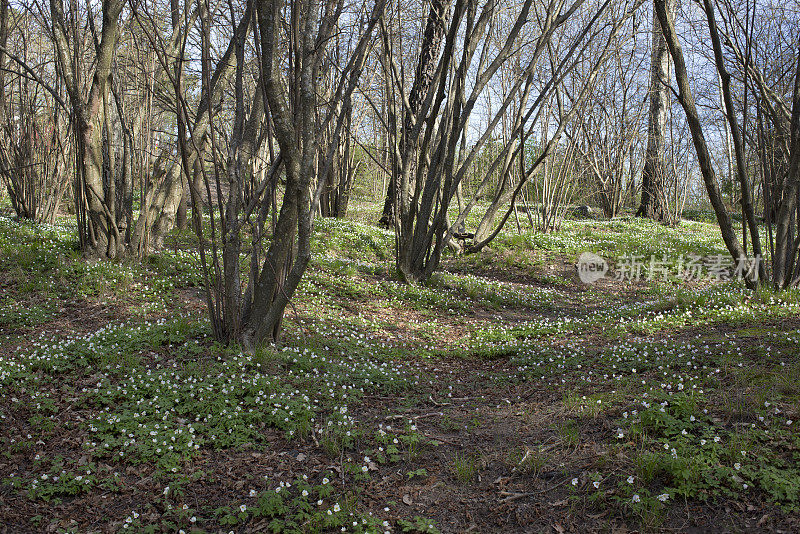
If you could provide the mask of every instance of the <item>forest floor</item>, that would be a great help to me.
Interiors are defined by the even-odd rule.
[[[708,270],[688,280],[677,271],[690,254],[702,258],[711,269],[724,250],[713,224],[686,221],[674,229],[639,220],[571,221],[553,235],[506,230],[486,253],[444,259],[441,270],[425,285],[407,286],[393,277],[392,234],[354,221],[318,221],[313,263],[286,317],[283,345],[247,354],[213,343],[204,310],[198,261],[178,235],[173,245],[142,263],[87,263],[79,258],[74,234],[67,228],[42,228],[1,219],[0,224],[0,533],[45,532],[668,532],[799,532],[800,526],[800,292],[746,291],[738,281],[716,281]],[[583,251],[595,252],[621,268],[634,254],[645,259],[640,279],[607,277],[590,286],[581,282],[574,264]]]

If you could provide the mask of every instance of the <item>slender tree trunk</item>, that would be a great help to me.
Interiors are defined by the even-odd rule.
[[[717,29],[713,7],[709,0],[704,0],[704,6],[708,21],[720,83],[726,116],[729,126],[729,130],[736,156],[737,175],[740,186],[740,201],[742,206],[743,220],[743,234],[744,252],[747,253],[747,242],[748,230],[752,243],[753,254],[759,258],[763,255],[758,226],[756,222],[753,205],[753,196],[749,179],[746,173],[745,151],[742,131],[734,115],[734,108],[730,85],[730,75],[725,67],[722,47]],[[754,274],[754,283],[764,279],[766,274],[763,263],[759,261],[758,272]]]
[[[5,81],[7,59],[6,54],[1,51],[6,49],[8,40],[8,30],[9,0],[0,0],[0,45],[3,49],[0,49],[0,124],[5,124],[7,103]]]
[[[708,149],[699,115],[690,86],[683,52],[678,40],[673,18],[667,7],[667,0],[654,0],[656,12],[668,47],[674,64],[676,80],[679,90],[679,101],[684,109],[694,145],[696,150],[700,168],[709,198],[716,215],[724,243],[735,261],[746,261],[746,255],[734,230],[730,216],[724,204],[710,154]],[[752,282],[747,280],[748,284],[752,286]]]
[[[257,4],[258,27],[262,53],[261,62],[264,97],[273,120],[276,138],[279,143],[286,173],[286,189],[272,240],[253,290],[253,303],[243,321],[242,342],[247,346],[270,341],[277,341],[285,308],[293,294],[310,259],[311,214],[310,182],[316,150],[316,140],[312,125],[316,111],[316,76],[319,57],[314,55],[311,31],[317,21],[319,6],[314,0],[301,2],[294,6],[306,21],[302,37],[301,54],[294,58],[303,64],[296,66],[300,79],[297,107],[292,113],[289,88],[284,84],[278,65],[278,33],[280,26],[280,13],[284,3],[280,0],[259,0]]]
[[[797,219],[798,197],[800,193],[800,54],[798,54],[792,98],[792,110],[790,128],[790,154],[788,172],[784,185],[783,198],[776,216],[775,243],[775,253],[773,259],[773,278],[777,287],[784,288],[799,282],[793,279],[800,238],[794,239],[793,234],[793,222]]]

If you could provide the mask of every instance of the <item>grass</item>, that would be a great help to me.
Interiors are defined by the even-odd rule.
[[[310,532],[494,532],[547,530],[555,524],[581,531],[685,529],[798,530],[800,438],[797,429],[800,405],[800,291],[750,293],[734,281],[666,279],[604,280],[594,286],[581,285],[573,265],[581,251],[592,251],[615,263],[628,256],[712,256],[725,253],[715,225],[691,220],[674,229],[627,217],[610,221],[567,221],[557,234],[507,231],[481,255],[445,258],[442,268],[427,284],[404,286],[393,275],[393,234],[356,221],[317,221],[313,261],[286,319],[286,344],[249,355],[214,343],[204,314],[198,267],[189,236],[174,235],[174,244],[143,262],[83,262],[70,227],[41,227],[0,219],[0,348],[0,518],[14,532],[222,532],[235,531]]]

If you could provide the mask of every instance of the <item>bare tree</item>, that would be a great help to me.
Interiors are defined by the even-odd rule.
[[[636,214],[639,216],[669,223],[673,222],[668,205],[666,188],[667,173],[666,152],[667,126],[669,98],[670,70],[670,63],[667,46],[655,7],[653,11],[650,88],[649,92],[650,100],[647,143],[644,167],[642,173],[641,202]],[[668,16],[674,18],[679,0],[668,0],[665,5]]]
[[[412,144],[420,141],[414,134],[416,123],[425,99],[431,89],[436,73],[437,65],[444,43],[445,30],[451,13],[452,0],[432,0],[429,9],[419,51],[413,84],[409,93],[407,107],[403,112],[399,151],[403,154],[412,153],[419,149]],[[395,225],[395,219],[396,199],[398,194],[396,174],[391,174],[388,189],[379,223],[383,227],[389,228]],[[384,40],[388,46],[388,36],[384,25]]]
[[[585,185],[597,200],[606,217],[612,218],[618,215],[635,190],[636,176],[641,172],[642,144],[641,125],[646,113],[645,97],[648,88],[641,74],[646,56],[640,50],[637,27],[632,20],[615,46],[616,50],[598,78],[580,121],[576,121],[574,134],[568,130],[567,134],[574,138],[582,169],[590,178],[592,183]]]
[[[80,84],[80,75],[85,66],[80,59],[76,43],[78,39],[78,9],[76,3],[72,2],[66,14],[61,0],[50,0],[50,10],[55,47],[58,57],[58,67],[69,97],[76,144],[76,207],[78,214],[80,243],[84,254],[91,257],[114,258],[122,254],[124,246],[114,213],[115,198],[109,175],[104,172],[104,131],[110,118],[112,65],[120,32],[119,18],[126,0],[105,0],[101,3],[102,19],[101,33],[96,43],[91,81],[85,95]]]
[[[510,23],[498,46],[494,47],[484,37],[498,6],[498,2],[488,1],[480,10],[477,1],[465,0],[454,3],[432,84],[414,118],[412,132],[400,127],[395,118],[404,116],[410,105],[403,96],[401,80],[389,40],[384,36],[384,72],[398,98],[389,98],[389,134],[391,141],[392,171],[397,185],[396,200],[397,218],[396,222],[397,268],[403,280],[414,282],[427,279],[438,266],[443,248],[467,216],[462,213],[452,225],[448,218],[448,208],[467,169],[510,108],[519,88],[531,85],[539,62],[554,32],[573,16],[584,3],[580,0],[568,5],[555,1],[537,11],[538,28],[530,40],[530,59],[506,97],[486,123],[486,128],[461,165],[457,164],[459,142],[464,138],[462,134],[480,96],[505,62],[515,56],[517,37],[533,15],[531,1],[524,1],[505,13]],[[524,114],[511,138],[516,139],[523,128],[530,130],[528,122],[563,72],[559,70]],[[568,71],[570,58],[609,3],[605,2],[587,26],[582,29],[560,66]],[[509,150],[515,154],[524,146],[524,140],[514,151],[510,145],[501,151],[489,171],[507,160]],[[524,177],[512,190],[512,205],[525,181]],[[546,154],[548,146],[534,164],[534,171]],[[486,65],[473,73],[472,66]],[[475,203],[468,203],[464,210],[470,210]],[[484,240],[475,246],[486,246]],[[489,53],[485,63],[481,58]]]
[[[0,133],[0,179],[6,187],[12,206],[18,217],[53,223],[70,183],[70,169],[69,124],[59,86],[47,64],[54,59],[48,49],[42,32],[28,14],[13,11],[5,1],[0,6]],[[12,47],[16,53],[12,59],[8,51]],[[28,65],[35,56],[34,68]],[[37,80],[48,83],[49,90]]]
[[[606,17],[610,2],[586,6],[586,22],[572,28],[571,37],[539,88],[538,95],[527,107],[519,106],[521,117],[509,138],[515,141],[502,148],[493,160],[475,194],[451,225],[448,216],[449,205],[469,167],[490,139],[494,130],[512,108],[518,89],[530,90],[540,71],[540,62],[554,34],[579,11],[585,2],[577,1],[569,5],[557,1],[541,7],[533,14],[531,2],[521,2],[516,10],[507,10],[509,29],[485,62],[486,67],[471,76],[471,65],[482,63],[476,53],[482,41],[481,55],[491,53],[484,36],[496,4],[489,1],[479,12],[476,3],[456,2],[434,84],[418,117],[414,134],[421,137],[420,151],[403,155],[396,140],[393,144],[393,170],[398,176],[398,220],[396,224],[397,260],[398,271],[405,280],[413,282],[427,279],[438,265],[444,245],[449,245],[494,171],[524,152],[533,133],[539,129],[543,106],[559,83],[582,62],[592,62],[589,78],[574,97],[573,104],[553,132],[549,132],[515,184],[496,197],[491,207],[511,203],[500,221],[486,237],[467,246],[467,252],[479,251],[495,237],[513,212],[522,190],[559,140],[567,123],[575,116],[585,99],[614,39],[627,18],[640,3],[625,4],[614,11],[621,16]],[[505,98],[487,119],[481,133],[459,165],[457,159],[459,140],[478,99],[501,65],[513,57],[518,49],[514,44],[522,28],[536,18],[526,42],[529,47],[523,69]],[[604,53],[591,59],[584,56],[587,44],[596,38],[605,40]],[[462,54],[452,54],[455,42],[464,42]],[[390,76],[396,71],[388,60],[385,69]],[[389,117],[397,116],[391,102]],[[416,158],[416,163],[408,164],[408,158]]]
[[[700,118],[690,86],[686,65],[681,46],[678,41],[673,15],[669,11],[666,4],[667,0],[655,0],[655,9],[667,45],[675,67],[675,75],[679,90],[678,99],[685,112],[699,162],[700,168],[709,198],[719,223],[724,243],[736,262],[747,262],[747,256],[734,230],[730,215],[725,207],[708,147]],[[753,285],[757,279],[757,275],[748,279],[748,284]]]
[[[209,310],[216,337],[227,342],[240,342],[247,347],[278,340],[284,313],[311,259],[312,225],[332,166],[349,122],[341,104],[349,102],[364,66],[372,36],[385,7],[385,0],[379,0],[371,6],[314,0],[260,0],[237,21],[232,9],[230,22],[236,26],[229,54],[224,55],[214,69],[210,48],[213,14],[207,1],[200,3],[202,92],[208,117],[192,117],[181,87],[179,69],[170,77],[185,128],[178,131],[181,168],[187,177],[197,168],[200,180],[189,180],[194,227],[201,242],[200,254],[208,295]],[[215,77],[227,63],[233,65],[233,108],[224,118],[215,116]],[[336,65],[324,58],[344,12],[358,38]],[[212,165],[206,165],[197,157],[199,144],[207,142]],[[203,198],[207,199],[209,230],[199,220]],[[247,59],[248,27],[256,28],[252,42],[253,62]],[[249,91],[245,63],[255,66],[255,84]],[[207,123],[207,128],[197,128],[201,120]],[[249,237],[252,241],[247,248],[244,240]],[[246,90],[254,98],[245,99]]]

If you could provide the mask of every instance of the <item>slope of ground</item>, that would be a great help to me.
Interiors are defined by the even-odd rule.
[[[674,229],[634,220],[571,222],[556,235],[504,234],[486,254],[446,259],[442,270],[427,285],[405,286],[392,277],[391,234],[354,222],[319,221],[314,262],[287,317],[285,346],[248,355],[213,343],[203,312],[196,257],[177,246],[141,264],[82,262],[70,230],[35,227],[0,220],[0,532],[588,532],[592,531],[793,532],[800,530],[800,437],[796,422],[800,405],[800,296],[796,293],[747,292],[736,283],[655,276],[581,284],[574,265],[580,252],[592,251],[619,263],[632,254],[673,261],[693,254],[707,258],[724,253],[713,225],[688,222]]]

